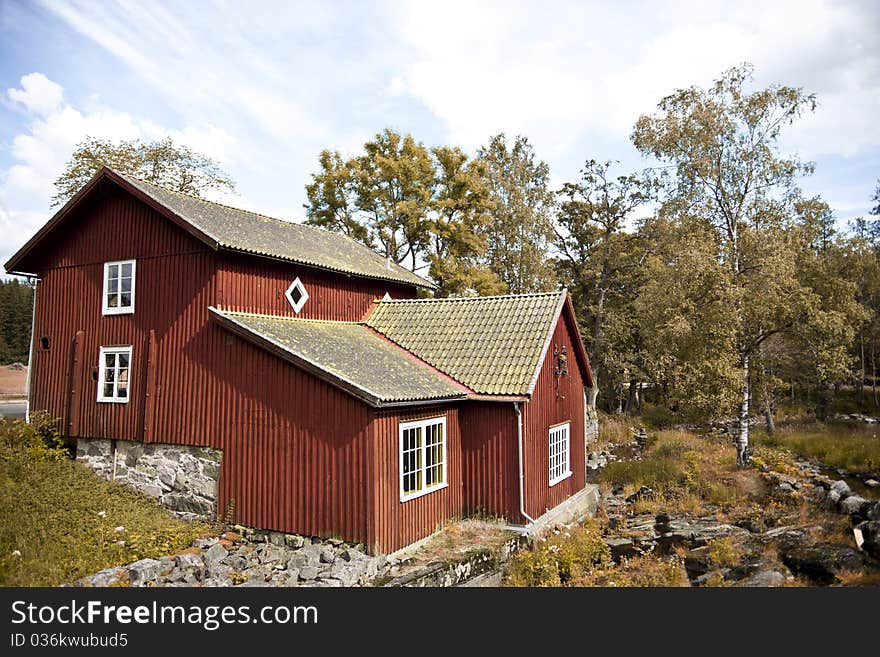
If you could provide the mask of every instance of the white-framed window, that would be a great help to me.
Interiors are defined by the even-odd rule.
[[[309,297],[308,293],[298,276],[284,293],[288,301],[296,313],[299,314]]]
[[[113,347],[100,347],[99,362],[98,391],[97,402],[125,403],[129,401],[132,346],[115,346]]]
[[[549,429],[549,485],[552,486],[571,476],[570,463],[570,442],[569,438],[570,428],[570,422],[554,426]]]
[[[135,313],[135,293],[136,263],[134,259],[124,261],[108,262],[104,264],[103,293],[102,310],[104,315],[125,314]]]
[[[446,417],[401,423],[399,432],[400,440],[400,494],[402,502],[446,487]]]

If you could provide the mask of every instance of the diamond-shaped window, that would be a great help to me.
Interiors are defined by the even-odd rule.
[[[297,277],[285,292],[285,296],[292,307],[297,314],[299,313],[309,297],[308,293],[298,277]]]

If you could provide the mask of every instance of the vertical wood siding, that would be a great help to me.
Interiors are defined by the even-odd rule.
[[[356,399],[210,324],[208,306],[218,304],[218,271],[223,271],[222,259],[147,206],[112,188],[104,190],[52,237],[53,246],[42,253],[34,336],[33,409],[45,409],[59,419],[66,435],[216,447],[225,452],[221,469],[219,510],[234,500],[236,521],[255,526],[314,535],[335,535],[367,543],[367,484],[372,467],[370,409]],[[131,345],[130,401],[125,404],[96,402],[99,346]],[[104,261],[137,258],[136,312],[130,315],[101,316]],[[323,298],[318,280],[299,274],[317,300],[315,316],[327,315],[330,297]],[[378,291],[369,286],[345,312],[361,316]],[[41,349],[41,337],[49,338],[49,350]],[[242,280],[258,277],[241,269]],[[258,273],[263,261],[251,258]],[[244,284],[239,290],[246,298],[249,288]]]
[[[383,552],[390,552],[406,546],[438,530],[446,520],[462,513],[462,484],[461,445],[458,407],[442,405],[428,408],[387,410],[378,412],[372,424],[373,451],[375,470],[371,478],[370,513],[372,525],[368,546]],[[400,501],[400,484],[399,427],[401,422],[446,416],[447,487],[404,502]]]
[[[564,311],[556,327],[531,400],[524,405],[523,413],[524,435],[525,504],[527,513],[535,518],[552,508],[583,488],[585,484],[584,423],[584,382],[574,357],[573,344],[576,335],[572,328],[572,319]],[[549,427],[570,420],[570,461],[571,477],[549,487]],[[554,376],[554,347],[565,345],[567,351],[569,376]]]
[[[230,253],[223,253],[218,272],[217,304],[225,310],[315,319],[330,319],[350,321],[360,321],[372,309],[374,301],[388,293],[394,298],[414,298],[415,288],[394,283],[359,278],[289,263],[251,257]],[[310,296],[298,315],[285,298],[286,290],[298,276]]]
[[[467,512],[483,511],[517,521],[519,517],[518,441],[517,419],[512,402],[470,402],[462,405],[459,414],[461,427],[464,506]]]

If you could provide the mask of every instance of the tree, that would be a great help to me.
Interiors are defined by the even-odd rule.
[[[735,357],[739,384],[737,461],[743,467],[748,461],[751,366],[754,354],[767,339],[789,329],[809,312],[810,295],[796,275],[789,231],[799,193],[795,180],[799,174],[811,171],[811,167],[779,153],[778,139],[782,128],[816,107],[815,97],[796,88],[775,85],[748,94],[744,89],[753,71],[747,64],[729,70],[707,90],[695,87],[679,90],[659,102],[659,114],[639,117],[631,138],[642,154],[654,156],[669,166],[660,181],[666,191],[664,212],[674,215],[689,215],[711,227],[714,260],[724,265],[725,273],[718,291],[728,307],[734,336],[726,355]]]
[[[308,202],[305,206],[308,224],[343,233],[363,243],[396,263],[405,265],[415,272],[425,268],[438,285],[438,295],[502,292],[505,287],[482,262],[488,231],[490,202],[482,165],[471,159],[458,148],[442,146],[430,149],[410,136],[386,129],[364,145],[364,154],[348,159],[336,152],[324,151],[319,156],[320,169],[306,187]]]
[[[490,231],[492,206],[485,180],[485,170],[481,161],[471,160],[458,148],[438,147],[431,150],[437,165],[432,219],[429,228],[430,236],[427,248],[427,258],[430,263],[429,274],[437,284],[439,296],[462,295],[475,292],[480,295],[500,294],[506,292],[506,286],[495,273],[484,264],[483,257],[486,251]]]
[[[570,285],[578,315],[588,329],[587,340],[596,383],[592,391],[591,403],[595,403],[599,382],[608,379],[612,390],[623,383],[624,373],[629,372],[630,392],[627,411],[631,411],[635,401],[634,324],[628,320],[632,317],[631,301],[639,284],[638,271],[645,254],[639,234],[627,230],[626,221],[634,210],[652,198],[650,182],[635,174],[610,177],[611,162],[600,163],[594,160],[587,160],[578,182],[564,184],[558,194],[560,202],[553,226],[555,238],[553,242],[562,257],[561,268]],[[606,339],[606,329],[610,323],[612,339]]]
[[[27,363],[30,343],[34,287],[29,283],[13,278],[6,281],[0,281],[0,365],[15,362]]]
[[[871,200],[877,204],[870,210],[870,214],[880,217],[880,179],[878,179],[877,187],[871,199]]]
[[[554,201],[553,194],[549,188],[549,168],[547,164],[537,160],[532,146],[526,137],[518,136],[510,147],[503,133],[492,137],[487,145],[479,150],[477,156],[486,168],[490,197],[493,203],[493,219],[488,240],[487,259],[489,266],[506,285],[511,293],[519,293],[548,290],[554,286],[554,274],[547,257],[547,247],[552,238],[551,217]]]
[[[145,143],[140,140],[124,140],[116,142],[89,137],[77,145],[64,171],[55,182],[56,193],[52,200],[52,206],[61,205],[74,196],[94,175],[104,165],[124,174],[128,174],[151,183],[177,191],[200,197],[210,190],[235,192],[235,184],[213,159],[200,154],[183,145],[177,144],[169,137],[156,141]]]

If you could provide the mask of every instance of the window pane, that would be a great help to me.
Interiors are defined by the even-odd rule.
[[[131,307],[131,296],[130,292],[124,292],[120,295],[121,299],[120,306],[123,307]]]
[[[290,295],[295,304],[298,304],[302,298],[302,292],[298,286],[292,289]]]
[[[104,387],[104,391],[103,396],[106,397],[113,397],[114,392],[112,384],[105,384]]]
[[[108,293],[115,294],[118,290],[118,285],[119,281],[115,278],[108,279]]]
[[[122,277],[130,278],[132,275],[132,263],[124,263],[121,265],[122,269]]]
[[[105,353],[105,368],[111,368],[115,367],[115,354],[109,353]]]
[[[115,369],[113,368],[107,368],[105,371],[105,382],[114,382],[115,380]]]
[[[107,274],[109,279],[119,278],[119,264],[113,264],[108,266]]]
[[[122,292],[130,292],[131,290],[132,278],[121,278],[121,288]]]
[[[129,365],[129,354],[125,353],[119,353],[119,368],[127,368]]]
[[[117,397],[122,398],[127,398],[127,384],[120,383],[117,388]]]

